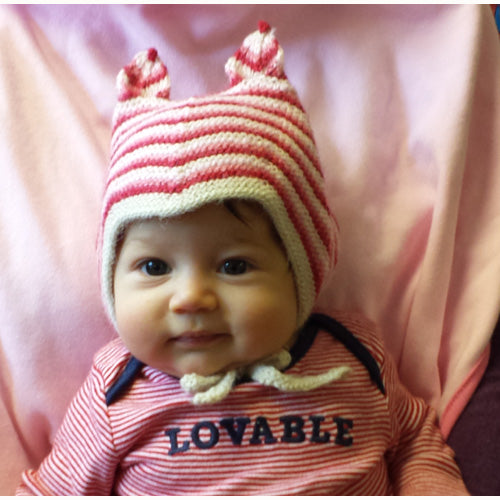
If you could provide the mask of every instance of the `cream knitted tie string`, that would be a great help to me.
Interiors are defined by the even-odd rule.
[[[346,366],[336,367],[318,375],[304,376],[287,374],[280,371],[288,366],[292,360],[289,352],[283,349],[278,353],[260,362],[238,370],[232,370],[222,375],[202,376],[194,373],[185,375],[180,379],[181,388],[193,395],[192,400],[194,404],[212,404],[223,400],[229,393],[238,379],[246,375],[252,380],[267,386],[274,387],[285,392],[305,392],[344,378],[349,374],[350,368]]]

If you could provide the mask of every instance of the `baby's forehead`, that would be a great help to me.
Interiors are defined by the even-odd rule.
[[[264,209],[257,203],[244,200],[235,200],[231,199],[218,203],[211,203],[203,205],[194,210],[164,218],[157,217],[135,220],[128,224],[122,232],[122,238],[131,235],[137,237],[172,232],[187,233],[191,231],[205,231],[208,227],[212,227],[216,233],[225,233],[229,236],[235,232],[239,234],[244,233],[258,237],[268,232],[275,233],[275,229],[270,217]]]
[[[264,224],[273,225],[269,215],[260,204],[252,201],[231,199],[220,202],[203,204],[198,208],[181,213],[174,214],[169,217],[154,217],[135,220],[129,223],[126,229],[135,228],[141,228],[145,230],[164,227],[165,228],[180,225],[187,225],[197,221],[223,221],[227,223],[242,223],[247,226],[251,226],[254,224]]]

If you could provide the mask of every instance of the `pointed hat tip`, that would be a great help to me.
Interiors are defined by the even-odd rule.
[[[124,67],[120,72],[117,78],[118,100],[123,101],[137,97],[154,97],[169,98],[170,88],[170,81],[167,69],[164,63],[161,61],[155,48],[150,48],[136,54],[131,63]]]
[[[258,23],[258,28],[260,33],[266,33],[270,31],[271,30],[271,26],[265,21],[261,20]]]

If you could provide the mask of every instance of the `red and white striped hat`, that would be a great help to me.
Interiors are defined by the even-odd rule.
[[[132,222],[140,219],[173,217],[196,209],[205,204],[231,199],[245,199],[260,203],[269,214],[283,242],[293,269],[298,295],[300,325],[307,319],[322,284],[336,257],[336,224],[329,210],[325,196],[323,178],[309,121],[296,93],[285,75],[283,65],[283,51],[269,25],[260,21],[259,29],[247,37],[238,51],[228,61],[225,68],[230,80],[230,88],[216,94],[179,101],[170,101],[170,80],[167,69],[153,49],[139,53],[117,76],[119,96],[113,119],[110,170],[105,192],[100,240],[102,289],[104,302],[111,319],[115,322],[112,280],[118,235]]]

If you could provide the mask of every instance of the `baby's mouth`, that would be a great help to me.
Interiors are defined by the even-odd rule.
[[[198,331],[186,331],[177,336],[171,338],[168,342],[172,342],[181,347],[191,348],[196,347],[201,347],[208,346],[212,344],[220,341],[229,336],[227,333],[223,333],[202,330]]]

